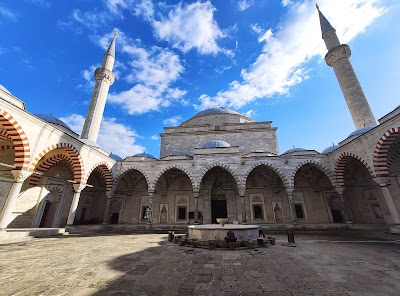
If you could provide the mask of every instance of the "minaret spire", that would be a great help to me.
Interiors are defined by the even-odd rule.
[[[317,5],[316,5],[319,15],[322,37],[325,43],[328,52],[325,56],[326,63],[333,68],[339,83],[347,104],[355,125],[357,129],[369,126],[376,126],[376,121],[352,66],[349,60],[351,53],[350,47],[345,44],[341,44],[336,34],[336,31],[322,13]]]
[[[112,72],[115,60],[115,51],[116,33],[114,33],[114,37],[103,58],[102,66],[96,69],[94,75],[96,82],[92,95],[87,115],[85,121],[81,136],[81,140],[86,140],[87,144],[92,145],[96,145],[97,139],[104,110],[109,88],[113,83],[115,79],[113,72]]]

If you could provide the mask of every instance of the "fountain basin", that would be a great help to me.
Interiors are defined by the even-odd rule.
[[[242,225],[226,224],[222,226],[218,224],[206,224],[204,225],[194,225],[188,226],[188,238],[193,240],[204,241],[224,241],[228,231],[230,230],[234,231],[236,237],[238,242],[243,241],[253,241],[257,239],[259,235],[259,225]]]

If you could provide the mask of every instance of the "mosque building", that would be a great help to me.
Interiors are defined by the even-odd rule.
[[[267,225],[271,227],[284,228],[294,224],[307,228],[336,227],[383,227],[400,233],[400,106],[376,121],[350,62],[350,47],[340,42],[333,27],[318,9],[322,36],[327,48],[326,63],[334,70],[355,125],[356,130],[337,145],[329,147],[320,153],[314,150],[295,148],[280,154],[276,130],[271,121],[257,122],[237,112],[222,107],[203,110],[176,127],[165,127],[161,136],[160,159],[144,152],[122,159],[104,150],[96,144],[108,92],[114,81],[113,67],[115,59],[115,36],[104,56],[103,63],[94,73],[96,81],[81,137],[75,133],[62,121],[50,115],[32,114],[25,109],[24,103],[4,88],[0,88],[0,229],[17,228],[54,228],[84,224],[122,224],[128,227],[177,228],[196,223],[215,223],[218,217],[227,217],[230,223]]]

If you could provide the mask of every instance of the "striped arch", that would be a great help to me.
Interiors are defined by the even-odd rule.
[[[68,159],[67,159],[70,163],[73,169],[74,175],[74,181],[78,183],[83,183],[84,175],[84,168],[82,159],[79,153],[76,148],[72,145],[68,143],[58,143],[53,145],[49,146],[36,156],[30,166],[29,170],[34,171],[36,166],[43,157],[48,153],[54,150],[59,149],[66,151]]]
[[[241,182],[241,181],[233,170],[226,165],[221,163],[213,163],[205,168],[200,175],[198,182],[196,182],[196,186],[192,186],[195,188],[193,190],[198,189],[200,188],[200,184],[202,179],[203,179],[207,172],[216,167],[220,167],[224,169],[230,173],[234,179],[236,183],[239,190],[243,189],[243,185]]]
[[[89,178],[92,173],[92,172],[96,171],[100,173],[103,177],[104,178],[106,190],[111,190],[112,186],[113,178],[110,167],[109,166],[107,162],[100,162],[93,166],[89,171],[85,179],[84,183],[87,184]]]
[[[56,166],[60,160],[66,160],[70,163],[70,159],[67,155],[63,154],[57,154],[55,155],[50,157],[41,163],[35,170],[35,172],[41,173],[39,174],[33,174],[30,176],[30,180],[29,184],[33,186],[37,185],[40,179],[41,179],[41,175],[51,168]],[[74,171],[69,167],[65,167],[63,168],[67,169],[72,177],[74,176]]]
[[[266,166],[276,173],[279,176],[283,183],[286,188],[290,187],[290,184],[285,174],[277,167],[270,163],[266,162],[258,162],[260,163],[253,164],[249,169],[244,176],[243,180],[243,184],[246,185],[246,182],[248,177],[253,170],[257,167],[262,165]]]
[[[135,170],[141,173],[145,178],[148,186],[148,190],[150,191],[150,187],[151,181],[147,173],[140,168],[139,168],[135,166],[131,166],[133,167],[128,167],[123,169],[115,178],[112,184],[112,191],[116,191],[115,190],[119,182],[123,176],[124,175],[130,171]]]
[[[0,141],[10,139],[8,136],[8,134],[6,130],[0,130]]]
[[[305,160],[294,168],[293,172],[290,178],[290,183],[294,188],[294,181],[297,171],[303,166],[307,164],[311,164],[315,166],[325,173],[325,174],[331,182],[333,187],[337,187],[336,178],[335,178],[333,173],[324,165],[314,160]]]
[[[15,119],[9,114],[5,110],[0,109],[0,123],[4,128],[8,137],[12,140],[15,152],[15,156],[14,165],[17,170],[23,169],[24,170],[28,169],[30,158],[30,148],[28,140],[26,135],[21,127]]]
[[[375,176],[371,168],[367,163],[367,162],[357,155],[353,153],[347,152],[343,152],[339,157],[336,162],[335,167],[336,181],[338,186],[344,186],[344,173],[346,164],[349,159],[352,158],[359,160],[368,170],[370,172],[371,176],[375,177]]]
[[[396,127],[388,130],[384,134],[379,140],[375,148],[373,158],[373,163],[376,174],[379,177],[388,175],[390,166],[394,159],[388,159],[389,150],[394,141],[400,137],[400,127]]]
[[[193,190],[194,190],[195,186],[195,182],[190,172],[186,169],[180,166],[172,165],[170,166],[169,166],[158,173],[152,183],[149,187],[150,188],[155,188],[156,185],[160,177],[166,172],[172,169],[177,169],[183,172],[187,175],[191,182]]]

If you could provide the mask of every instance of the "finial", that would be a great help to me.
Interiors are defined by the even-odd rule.
[[[293,149],[295,149],[295,146],[293,144]]]
[[[334,143],[334,142],[332,142],[332,146],[336,145]]]
[[[319,9],[319,7],[317,3],[316,2],[316,7],[318,11]]]
[[[53,113],[51,111],[50,115],[51,117]]]
[[[114,31],[114,40],[117,36],[117,31]]]

